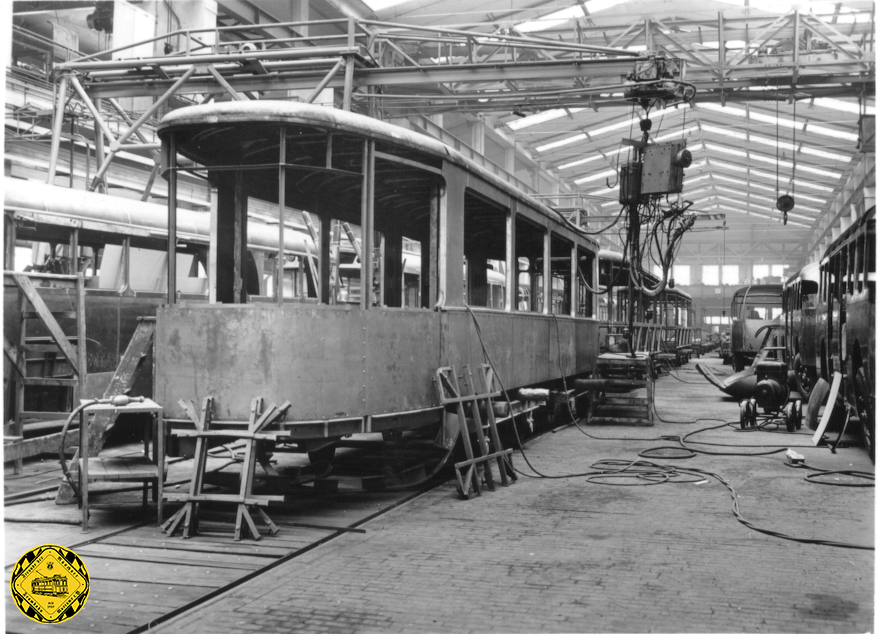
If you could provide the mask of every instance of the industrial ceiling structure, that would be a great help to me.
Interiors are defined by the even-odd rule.
[[[178,29],[168,13],[168,35],[151,40],[158,54],[127,57],[123,50],[56,65],[56,76],[67,74],[85,100],[106,100],[148,96],[173,103],[196,102],[222,95],[240,99],[272,97],[282,91],[296,91],[299,99],[315,100],[324,89],[344,95],[340,105],[438,137],[545,201],[567,211],[578,210],[582,221],[594,230],[609,226],[619,213],[619,172],[633,149],[623,140],[640,138],[640,119],[652,120],[651,141],[686,140],[694,158],[679,196],[703,216],[682,242],[678,263],[744,264],[743,283],[753,262],[784,264],[794,269],[811,260],[843,227],[864,188],[874,194],[873,141],[862,142],[860,125],[874,114],[874,3],[857,0],[794,3],[769,0],[588,0],[523,1],[519,0],[314,0],[310,2],[227,0],[218,2],[214,33]],[[648,113],[630,94],[631,74],[652,64],[657,57],[686,63],[680,79],[695,90],[694,99],[658,101]],[[14,24],[34,30],[46,12],[66,12],[80,22],[101,2],[15,2]],[[785,225],[775,202],[785,194],[796,200]],[[155,153],[147,134],[129,150]],[[618,244],[611,231],[607,232],[605,244]]]

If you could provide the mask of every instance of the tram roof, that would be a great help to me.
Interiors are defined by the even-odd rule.
[[[158,127],[160,137],[170,129],[179,126],[223,123],[279,123],[304,124],[374,138],[388,143],[401,145],[454,163],[477,175],[511,196],[525,202],[531,207],[575,232],[575,228],[558,212],[526,194],[456,150],[437,140],[422,134],[359,114],[334,108],[289,101],[266,100],[262,101],[232,101],[189,106],[175,110],[165,115]],[[591,237],[580,234],[582,239],[597,246],[597,242]]]

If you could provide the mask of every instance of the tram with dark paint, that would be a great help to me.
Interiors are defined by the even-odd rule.
[[[836,371],[843,375],[843,396],[859,419],[864,442],[873,461],[875,457],[875,394],[875,210],[873,206],[837,238],[826,250],[820,262],[820,287],[817,311],[818,362],[821,377],[830,383]]]
[[[786,335],[787,357],[795,374],[796,386],[804,402],[808,401],[811,392],[818,378],[817,307],[819,288],[819,263],[811,263],[787,279],[783,287],[783,310]]]
[[[761,344],[761,338],[756,335],[764,326],[778,324],[783,310],[783,286],[779,284],[755,284],[735,290],[731,302],[731,344],[732,362],[735,372],[739,372],[752,363],[758,352]]]
[[[439,398],[432,379],[440,366],[477,366],[485,361],[482,346],[490,352],[497,372],[508,389],[559,382],[562,366],[568,377],[585,376],[594,369],[599,325],[593,314],[598,245],[559,215],[445,145],[427,137],[353,113],[295,102],[224,102],[179,109],[167,115],[159,125],[169,186],[169,251],[175,249],[176,174],[185,169],[205,175],[217,192],[210,260],[216,262],[207,304],[177,300],[173,274],[169,271],[169,304],[158,309],[156,340],[156,401],[171,408],[179,400],[213,397],[215,418],[245,420],[253,397],[293,402],[285,427],[299,443],[318,445],[350,433],[408,429],[438,421]],[[306,211],[315,219],[318,301],[302,303],[280,291],[267,302],[252,302],[242,284],[241,245],[248,235],[241,220],[254,196],[280,207],[289,204]],[[360,227],[360,284],[359,305],[341,304],[336,298],[329,255],[334,220]],[[421,265],[417,292],[404,293],[404,240],[417,245]],[[492,280],[502,275],[502,293]],[[410,296],[420,299],[413,307],[405,298]]]

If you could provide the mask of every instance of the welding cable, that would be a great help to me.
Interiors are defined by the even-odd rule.
[[[509,462],[505,464],[512,466],[514,471],[524,477],[536,479],[562,479],[582,477],[587,477],[595,474],[590,472],[556,475],[551,475],[543,473],[533,466],[528,457],[522,441],[513,415],[511,419],[512,427],[517,443],[517,448],[525,462],[534,474],[527,473],[513,466]],[[512,402],[485,344],[478,319],[471,307],[465,303],[465,307],[472,317],[477,336],[485,358],[492,369],[507,403],[511,414],[513,413]],[[588,436],[600,440],[601,438],[591,436],[577,425],[577,428]],[[640,439],[620,439],[624,440],[642,440]],[[573,420],[576,425],[576,419],[574,415]],[[641,439],[653,441],[657,439]]]
[[[807,474],[804,479],[810,483],[832,486],[864,488],[874,488],[875,473],[867,472],[856,470],[827,470],[809,465],[803,461],[795,464],[783,463],[789,468],[810,470],[817,473]],[[861,484],[823,481],[818,478],[830,476],[833,475],[839,475],[868,480],[871,482]]]
[[[81,504],[82,500],[78,486],[74,481],[67,464],[65,453],[66,445],[66,438],[70,425],[77,415],[85,409],[98,403],[98,399],[91,399],[80,403],[70,414],[65,421],[61,431],[61,437],[59,449],[59,459],[63,474],[77,499]]]
[[[699,481],[710,478],[714,479],[724,486],[729,492],[732,498],[732,511],[737,521],[752,530],[778,538],[801,543],[852,549],[869,550],[874,550],[874,546],[868,546],[821,539],[797,537],[754,524],[742,516],[738,495],[733,486],[722,476],[713,472],[692,467],[675,467],[658,464],[642,460],[638,461],[603,460],[591,466],[600,469],[601,474],[615,473],[621,475],[636,466],[635,473],[653,477],[659,473],[669,473],[668,482],[673,482],[677,474],[685,474],[695,477],[700,476]]]
[[[638,453],[638,457],[658,459],[688,459],[693,458],[697,455],[695,451],[687,447],[661,446],[646,449]],[[679,452],[675,455],[673,454],[653,455],[653,452],[660,452],[662,451]]]

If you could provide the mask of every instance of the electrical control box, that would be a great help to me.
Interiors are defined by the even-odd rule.
[[[684,168],[691,164],[691,154],[685,149],[686,141],[676,141],[674,142],[651,145],[644,149],[642,155],[642,167],[640,195],[657,195],[678,193],[682,192],[683,184]]]

